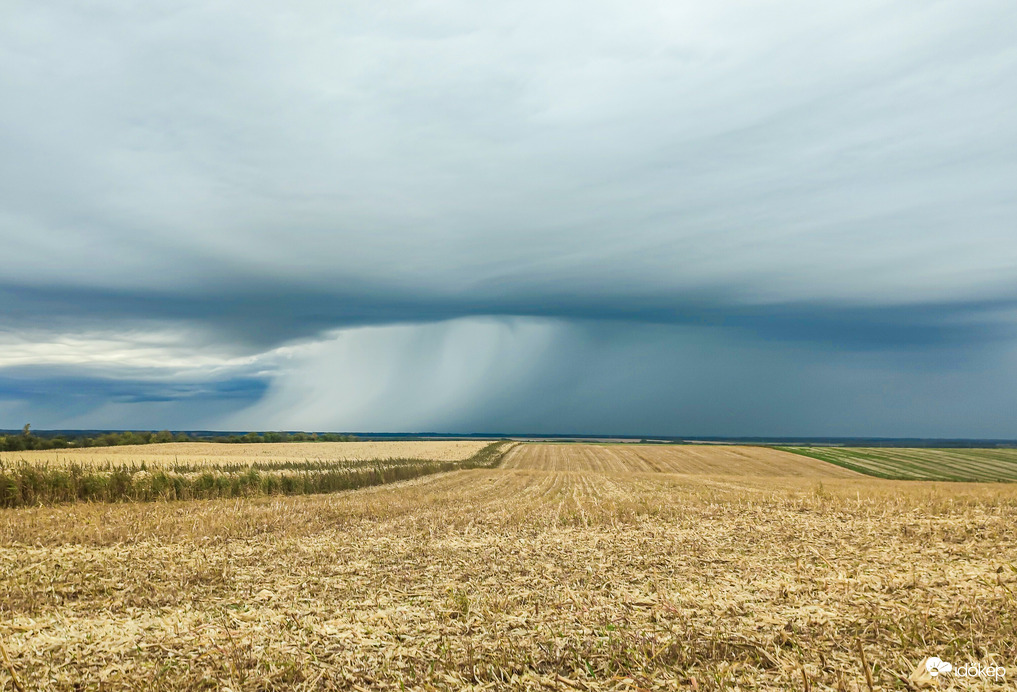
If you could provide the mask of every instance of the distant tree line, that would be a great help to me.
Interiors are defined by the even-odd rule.
[[[243,435],[216,436],[208,438],[200,438],[200,441],[209,441],[227,443],[268,443],[291,442],[350,442],[358,439],[355,435],[331,433],[309,433],[299,432],[295,433],[277,432],[249,432]]]
[[[213,436],[201,436],[180,432],[174,433],[167,430],[159,431],[137,431],[109,432],[71,436],[63,434],[34,434],[27,423],[20,434],[0,434],[0,451],[19,451],[98,447],[175,442],[265,443],[294,442],[344,442],[357,440],[355,435],[324,433],[249,432],[243,435]]]

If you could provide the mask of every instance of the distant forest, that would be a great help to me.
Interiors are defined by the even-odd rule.
[[[129,431],[74,435],[58,434],[34,434],[30,425],[25,425],[20,434],[0,434],[0,451],[20,451],[117,446],[122,445],[140,445],[156,443],[179,442],[262,443],[297,442],[344,442],[357,440],[355,435],[329,433],[248,432],[242,435],[236,434],[217,436],[195,436],[184,432],[158,431]]]

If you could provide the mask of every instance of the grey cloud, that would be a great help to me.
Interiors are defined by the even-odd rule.
[[[304,425],[358,430],[526,433],[717,435],[816,435],[821,436],[1012,437],[1011,414],[1017,404],[1017,391],[1010,384],[1017,371],[1017,350],[1012,343],[986,348],[977,359],[956,359],[947,353],[904,354],[820,350],[730,337],[719,331],[701,327],[591,321],[567,323],[527,318],[507,320],[469,318],[452,323],[349,330],[296,356],[287,376],[274,380],[260,401],[223,419],[225,428],[257,427],[269,421],[282,428]]]
[[[485,316],[557,320],[562,334],[581,334],[591,323],[619,333],[712,335],[732,359],[740,347],[808,352],[825,363],[824,382],[854,357],[915,358],[935,382],[1005,349],[1015,339],[1017,178],[1017,59],[1011,34],[1017,10],[1004,0],[824,5],[795,0],[754,3],[530,2],[494,7],[461,2],[374,4],[175,3],[149,7],[111,0],[86,6],[22,3],[7,9],[0,35],[0,237],[0,318],[5,329],[59,334],[156,326],[188,333],[196,353],[211,348],[253,357],[284,344],[331,340],[334,330],[368,325],[427,324]],[[649,385],[634,376],[611,386],[616,400]],[[791,370],[794,360],[775,358],[760,367]],[[532,353],[534,372],[556,358]],[[477,392],[473,408],[495,412]],[[282,366],[272,378],[302,377]],[[971,392],[989,386],[972,375]],[[922,390],[917,374],[904,389]]]

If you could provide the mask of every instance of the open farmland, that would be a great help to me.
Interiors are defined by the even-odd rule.
[[[958,664],[973,661],[1017,667],[1017,485],[881,481],[787,454],[805,467],[784,466],[784,456],[731,448],[698,448],[694,471],[676,456],[653,472],[636,455],[620,462],[613,446],[517,445],[498,468],[453,471],[390,485],[337,494],[165,503],[80,504],[0,510],[0,634],[25,689],[182,690],[462,689],[903,690],[914,665],[930,654]],[[1003,690],[1008,683],[981,678],[955,689]],[[751,466],[765,458],[772,475],[739,473],[736,458]],[[0,689],[11,689],[10,676],[0,671]]]
[[[346,490],[412,478],[435,472],[488,465],[497,459],[500,443],[461,441],[375,442],[245,444],[177,443],[85,449],[7,452],[0,454],[0,507],[79,501],[139,501],[197,499],[279,494],[304,494]]]
[[[1017,449],[975,449],[957,448],[943,449],[919,448],[796,447],[786,447],[782,449],[880,478],[922,480],[982,481],[1017,481]]]

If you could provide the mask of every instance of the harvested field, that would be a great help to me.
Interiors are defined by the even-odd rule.
[[[704,475],[763,476],[788,476],[842,478],[858,476],[855,472],[803,456],[766,447],[737,446],[645,445],[628,443],[600,445],[578,444],[527,444],[516,447],[505,460],[504,467],[510,468],[565,472],[630,473],[668,473]]]
[[[885,481],[871,478],[601,472],[573,467],[578,450],[565,445],[519,447],[506,467],[457,471],[374,488],[328,495],[164,503],[82,504],[0,510],[0,634],[25,689],[180,690],[466,689],[869,690],[858,650],[863,650],[874,690],[911,689],[903,680],[926,655],[1017,669],[1017,485]],[[957,679],[955,689],[1003,690],[1007,682]],[[0,668],[0,689],[11,689],[10,676]]]
[[[893,479],[970,481],[1017,481],[1017,449],[981,449],[879,448],[813,447],[801,448],[787,447],[782,449],[877,477]]]

